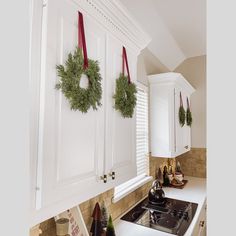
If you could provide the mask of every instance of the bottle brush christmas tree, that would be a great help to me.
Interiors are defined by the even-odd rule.
[[[101,211],[100,207],[98,203],[96,203],[92,216],[93,220],[90,231],[91,232],[91,236],[100,236],[102,235],[102,231],[101,216]]]
[[[102,228],[105,229],[107,228],[108,218],[108,214],[106,206],[104,201],[102,201],[101,208],[101,218]]]
[[[107,229],[106,236],[115,236],[115,232],[112,220],[112,219],[110,214],[107,226]]]

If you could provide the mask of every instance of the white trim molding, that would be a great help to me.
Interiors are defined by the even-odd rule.
[[[115,188],[114,195],[112,199],[112,202],[115,203],[117,202],[140,187],[149,182],[153,180],[153,177],[151,176],[144,175],[140,175],[120,185]]]
[[[174,72],[166,72],[168,73],[163,73],[151,75],[148,76],[149,84],[166,84],[168,83],[173,84],[177,84],[181,87],[183,88],[191,94],[195,91],[195,88],[184,78],[182,74]]]
[[[94,18],[104,26],[118,38],[123,42],[126,42],[126,45],[136,51],[137,55],[143,49],[150,43],[152,39],[141,27],[137,22],[137,21],[133,19],[128,11],[119,0],[73,0],[76,4],[82,8],[85,12]]]

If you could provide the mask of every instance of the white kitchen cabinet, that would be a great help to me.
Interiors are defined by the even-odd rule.
[[[206,236],[206,206],[207,208],[206,201],[203,205],[200,213],[196,224],[194,228],[192,236]]]
[[[178,115],[180,104],[180,91],[182,95],[183,105],[186,112],[187,108],[187,96],[190,104],[190,97],[194,90],[194,89],[189,83],[182,75],[178,73],[171,72],[169,73],[165,73],[153,75],[149,75],[150,93],[150,122],[151,144],[151,155],[155,157],[175,157],[186,152],[190,150],[191,146],[191,128],[185,124],[182,128],[180,125]]]
[[[32,92],[31,115],[31,153],[32,157],[31,168],[32,179],[31,184],[31,195],[32,201],[31,206],[32,218],[31,225],[34,225],[117,185],[135,176],[136,172],[135,153],[135,116],[131,119],[124,119],[114,108],[113,96],[115,89],[115,82],[122,68],[122,45],[126,46],[132,82],[136,82],[136,72],[137,56],[142,48],[148,44],[149,39],[128,15],[117,3],[104,0],[97,2],[86,0],[75,1],[69,0],[52,0],[44,1],[44,5],[37,4],[43,8],[41,18],[35,14],[38,29],[32,27],[32,32],[42,38],[40,42],[36,41],[31,53],[33,61],[38,64],[32,74],[31,88]],[[69,52],[73,52],[78,42],[78,10],[83,13],[88,57],[99,62],[102,79],[102,106],[96,111],[90,110],[85,115],[79,111],[72,111],[67,100],[61,92],[55,89],[57,79],[56,64],[64,64]],[[117,17],[121,13],[127,24],[117,21]],[[114,181],[110,175],[111,171],[116,173]],[[107,183],[100,177],[107,175]],[[128,28],[129,32],[123,34]],[[134,37],[137,33],[140,37]]]

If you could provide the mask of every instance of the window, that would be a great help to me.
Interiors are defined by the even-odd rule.
[[[137,97],[136,114],[136,148],[137,168],[137,176],[143,175],[148,173],[148,159],[147,157],[149,149],[149,142],[148,134],[149,136],[148,129],[148,92],[143,89],[138,87]]]
[[[148,118],[148,90],[146,86],[141,85],[137,87],[138,92],[137,93],[136,118],[136,155],[137,173],[137,177],[134,178],[116,187],[114,193],[113,202],[117,202],[122,198],[149,181],[152,180],[152,177],[148,176],[149,163],[148,160],[149,145]]]

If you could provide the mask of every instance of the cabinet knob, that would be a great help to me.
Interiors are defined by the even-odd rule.
[[[109,176],[111,176],[113,181],[114,179],[115,181],[115,171],[111,171],[113,172],[109,173]]]
[[[105,174],[99,178],[102,180],[103,180],[104,183],[107,183],[107,175]]]
[[[200,227],[204,227],[205,221],[200,221]]]
[[[187,149],[189,148],[189,147],[188,145],[183,148]]]

